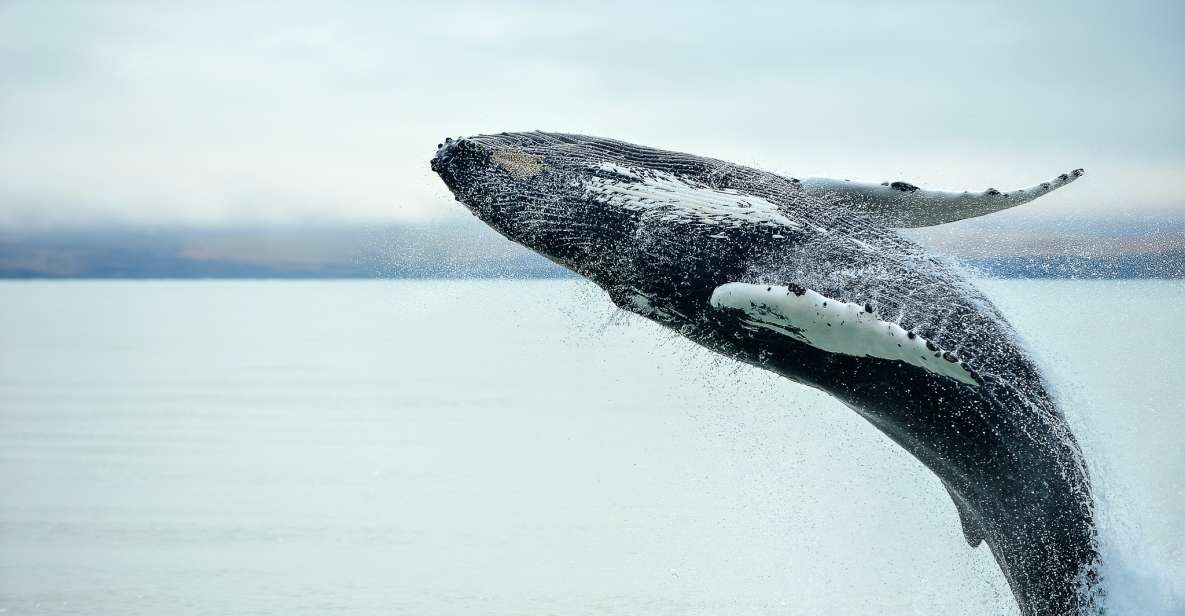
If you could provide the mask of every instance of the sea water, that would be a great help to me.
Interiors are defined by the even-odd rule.
[[[1014,614],[1010,592],[986,547],[967,548],[953,506],[936,477],[859,417],[821,393],[714,356],[652,324],[615,310],[601,293],[583,282],[569,281],[11,282],[0,284],[0,612],[6,614],[525,614]],[[1182,608],[1171,588],[1185,573],[1185,286],[1181,281],[981,281],[1045,365],[1092,463],[1117,600],[1169,614]]]

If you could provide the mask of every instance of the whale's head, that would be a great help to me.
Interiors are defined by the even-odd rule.
[[[532,249],[586,277],[605,283],[611,272],[620,269],[623,242],[635,232],[640,212],[624,202],[601,198],[589,187],[620,157],[598,146],[596,138],[538,133],[504,133],[446,140],[439,145],[430,165],[453,194],[470,212],[511,240]]]
[[[578,135],[534,132],[485,135],[446,141],[439,145],[430,165],[461,203],[476,216],[503,235],[596,282],[612,294],[616,288],[637,286],[640,277],[656,278],[656,268],[670,268],[667,278],[693,286],[691,278],[716,278],[740,271],[751,261],[800,235],[805,227],[761,194],[793,192],[793,181],[711,159],[634,145],[615,140]]]

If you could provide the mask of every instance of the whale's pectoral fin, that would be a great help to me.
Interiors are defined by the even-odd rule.
[[[744,326],[755,330],[759,328],[781,334],[824,351],[858,357],[869,357],[902,362],[974,386],[982,384],[981,377],[964,362],[932,342],[892,322],[881,320],[868,305],[864,306],[833,299],[796,285],[784,286],[743,283],[728,283],[715,288],[709,300],[713,308],[739,311]]]
[[[1072,182],[1085,174],[1081,168],[1035,186],[1004,192],[991,188],[981,192],[949,192],[923,189],[908,183],[899,181],[877,184],[820,178],[804,178],[799,182],[805,194],[833,200],[859,210],[890,227],[922,227],[938,225],[992,213],[1026,203]]]
[[[970,547],[974,548],[979,546],[986,537],[975,515],[964,499],[954,490],[944,483],[947,491],[955,505],[958,512],[965,539]]]

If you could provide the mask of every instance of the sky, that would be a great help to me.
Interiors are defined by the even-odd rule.
[[[977,190],[1028,186],[1081,166],[1087,177],[1027,207],[1067,217],[1143,213],[1185,216],[1185,2],[909,2],[726,3],[556,2],[204,2],[0,0],[0,225],[292,223],[438,220],[460,212],[427,163],[444,136],[534,129],[591,134],[730,160],[790,175],[905,181],[932,188]]]

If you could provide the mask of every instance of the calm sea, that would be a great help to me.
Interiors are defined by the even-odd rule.
[[[391,282],[9,282],[0,284],[0,613],[9,614],[215,615],[238,614],[580,615],[585,614],[1013,614],[1008,588],[986,549],[967,548],[952,504],[937,479],[854,414],[817,392],[717,358],[637,318],[616,312],[599,291],[575,281]],[[1116,595],[1146,596],[1169,612],[1160,579],[1185,579],[1185,282],[984,281],[983,285],[1029,341],[1057,382],[1102,486],[1105,534],[1126,567],[1112,576]]]

